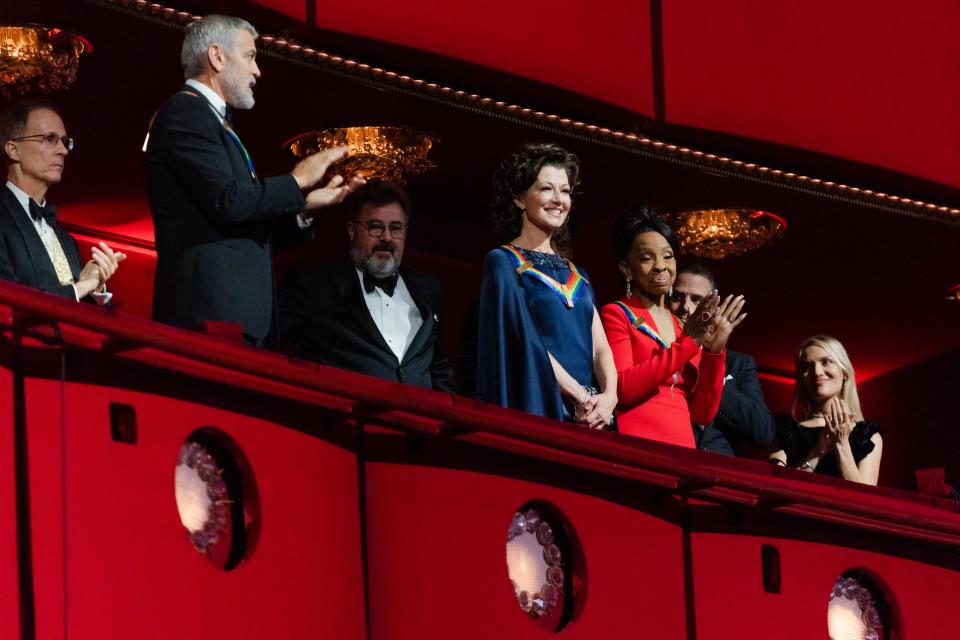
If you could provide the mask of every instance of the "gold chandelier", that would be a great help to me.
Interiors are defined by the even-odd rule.
[[[703,258],[712,259],[720,259],[730,255],[738,255],[770,243],[775,238],[782,238],[787,227],[786,220],[769,212],[745,208],[717,208],[694,210],[664,216],[679,236],[684,252]]]
[[[346,178],[356,175],[371,180],[376,179],[402,186],[406,184],[406,176],[422,174],[437,167],[427,156],[436,139],[424,132],[410,127],[382,126],[363,126],[330,129],[302,134],[283,143],[297,158],[301,159],[320,151],[345,144],[349,149],[347,156],[330,167],[328,175],[340,174]]]
[[[93,51],[90,43],[80,36],[55,28],[38,25],[0,25],[0,93],[6,98],[27,94],[34,90],[46,93],[69,86],[76,78],[79,58],[82,53]]]

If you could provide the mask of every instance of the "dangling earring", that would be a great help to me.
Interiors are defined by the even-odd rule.
[[[626,293],[625,297],[627,298],[631,298],[632,296],[631,283],[630,279],[626,280]]]

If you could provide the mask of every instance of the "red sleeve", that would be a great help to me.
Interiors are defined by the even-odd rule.
[[[622,309],[617,304],[608,304],[601,310],[601,319],[613,356],[618,374],[617,390],[619,402],[624,405],[634,404],[647,395],[658,385],[678,371],[700,351],[693,339],[682,335],[667,349],[663,349],[647,336],[641,336],[644,340],[638,343],[635,351],[631,335],[637,331],[628,321]]]
[[[720,405],[724,381],[726,352],[714,353],[704,350],[701,355],[697,382],[690,400],[691,421],[695,424],[704,425],[710,424],[714,420]]]

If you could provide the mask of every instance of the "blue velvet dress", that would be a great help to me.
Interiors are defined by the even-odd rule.
[[[556,419],[571,419],[572,406],[565,404],[548,357],[548,351],[572,377],[583,386],[596,386],[593,370],[592,324],[595,312],[594,294],[585,273],[559,256],[504,245],[488,253],[484,261],[479,317],[478,368],[478,398],[485,401]]]

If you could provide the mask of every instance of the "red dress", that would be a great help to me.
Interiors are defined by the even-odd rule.
[[[683,335],[678,321],[673,317],[676,341],[667,347],[661,343],[655,321],[648,310],[637,305],[636,298],[623,298],[617,302],[606,305],[601,311],[601,318],[613,355],[618,375],[617,387],[619,404],[616,414],[619,432],[693,448],[695,443],[691,424],[708,424],[713,421],[719,406],[724,379],[725,353],[702,352],[691,337]]]

